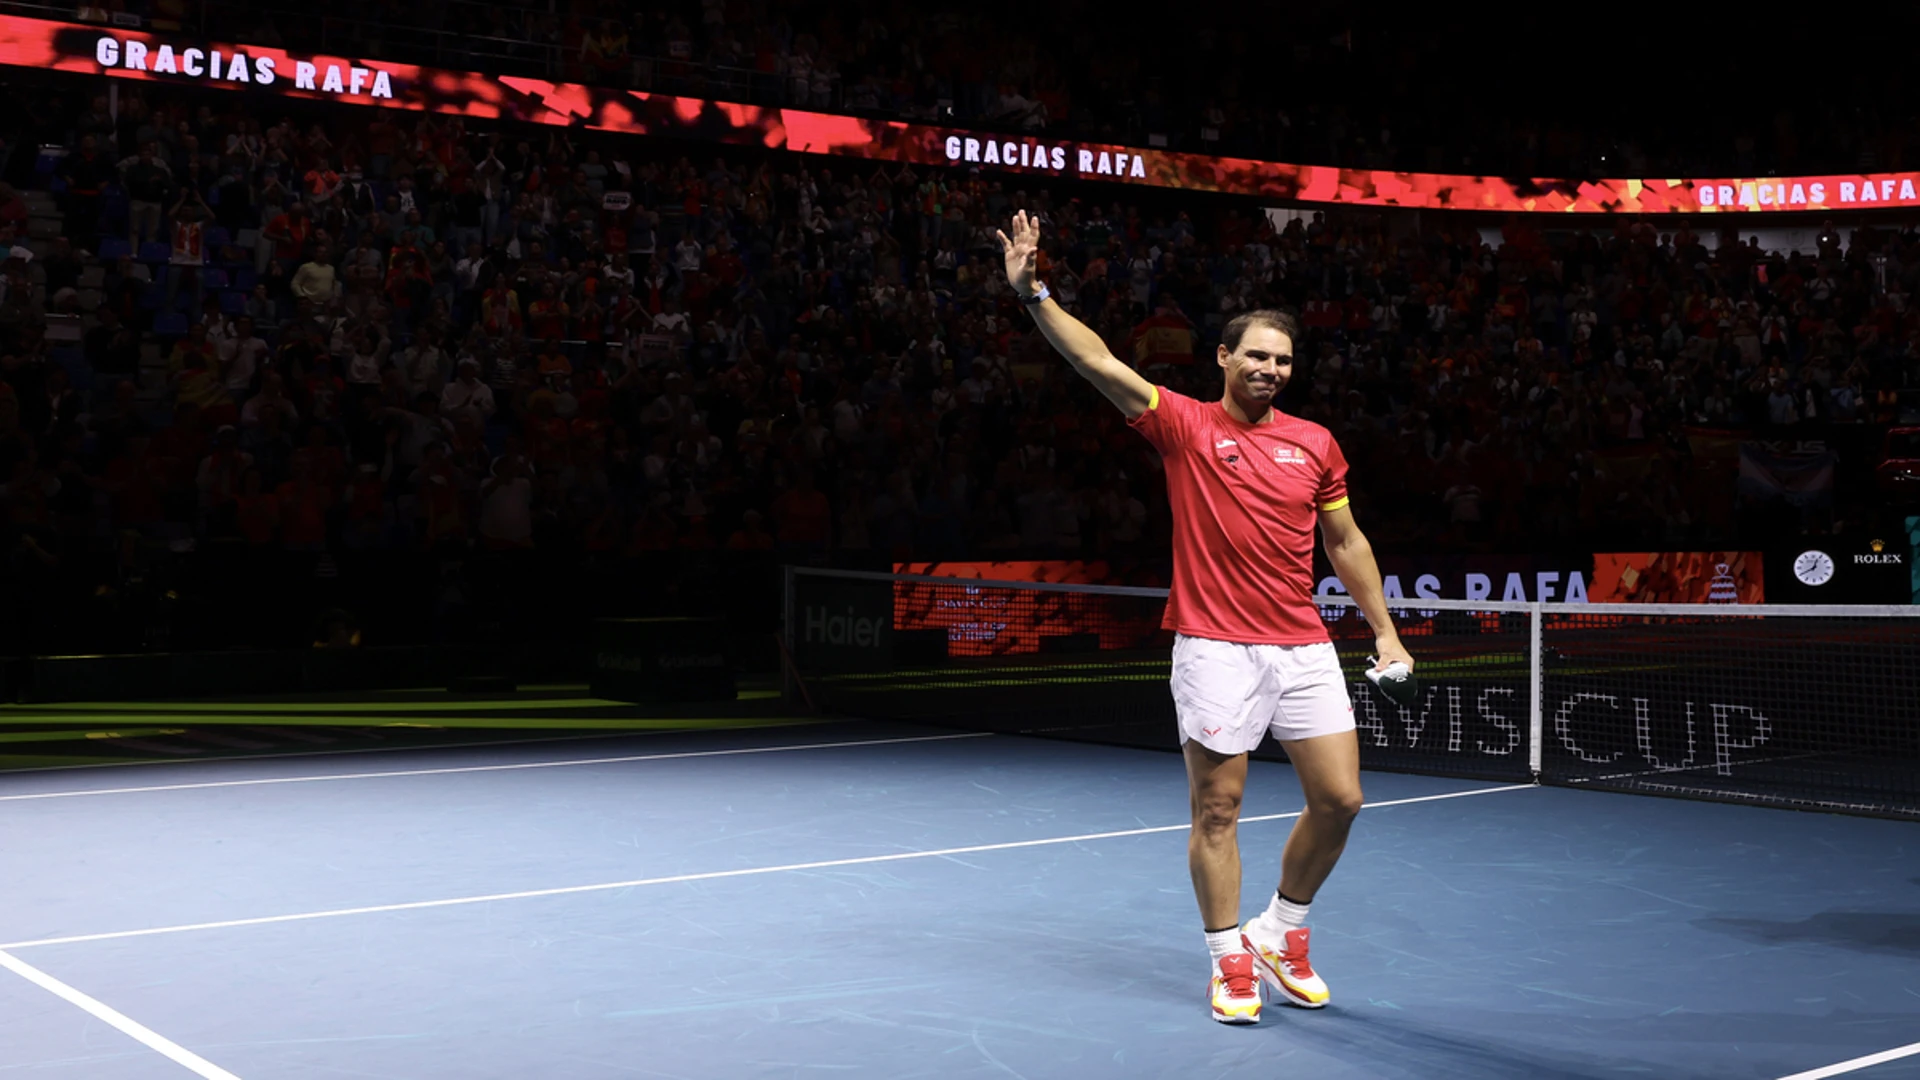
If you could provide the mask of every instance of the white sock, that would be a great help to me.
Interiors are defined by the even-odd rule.
[[[1222,956],[1246,951],[1241,938],[1241,930],[1237,927],[1215,931],[1205,931],[1205,937],[1210,956],[1210,970],[1216,968],[1219,960]]]
[[[1307,920],[1310,904],[1301,904],[1282,899],[1277,890],[1262,917],[1269,926],[1278,927],[1284,931],[1302,927]]]

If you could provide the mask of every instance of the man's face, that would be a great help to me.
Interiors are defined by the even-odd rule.
[[[1234,351],[1230,352],[1223,345],[1218,348],[1218,363],[1223,369],[1228,392],[1240,402],[1262,406],[1269,405],[1291,377],[1293,344],[1287,334],[1273,327],[1256,324],[1248,329]]]

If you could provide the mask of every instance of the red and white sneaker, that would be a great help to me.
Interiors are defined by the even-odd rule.
[[[1289,1002],[1300,1007],[1317,1009],[1326,1006],[1331,998],[1325,983],[1315,972],[1309,960],[1310,929],[1302,927],[1275,934],[1257,919],[1242,927],[1242,940],[1253,957],[1262,980],[1272,986]]]
[[[1256,961],[1248,953],[1235,953],[1220,957],[1216,963],[1209,990],[1213,1018],[1218,1022],[1234,1024],[1250,1024],[1258,1021],[1262,1005],[1259,977],[1256,973]]]

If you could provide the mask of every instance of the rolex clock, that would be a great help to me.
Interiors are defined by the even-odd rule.
[[[1800,554],[1793,563],[1793,570],[1796,577],[1803,585],[1817,587],[1826,584],[1834,575],[1835,563],[1827,553],[1817,550],[1809,550]]]

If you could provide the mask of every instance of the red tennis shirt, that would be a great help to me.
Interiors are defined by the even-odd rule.
[[[1163,626],[1182,634],[1244,644],[1309,644],[1330,640],[1313,599],[1312,563],[1318,514],[1347,506],[1347,463],[1330,432],[1318,424],[1272,411],[1265,422],[1250,425],[1232,417],[1221,402],[1201,402],[1157,386],[1148,410],[1130,422],[1162,453],[1173,520],[1173,579]]]

